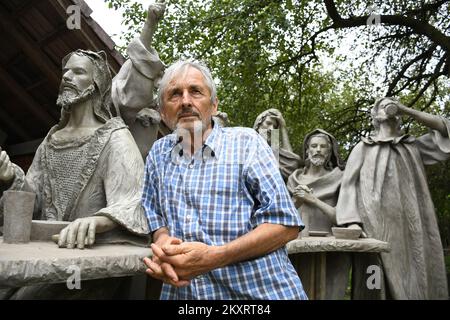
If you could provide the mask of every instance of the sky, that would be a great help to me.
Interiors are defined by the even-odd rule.
[[[126,31],[126,27],[121,24],[122,20],[122,11],[119,10],[109,9],[106,3],[102,0],[84,0],[93,11],[91,16],[104,30],[112,39],[116,44],[118,46],[124,46],[125,44],[120,39],[120,34]],[[154,0],[135,0],[141,3],[146,7],[150,4],[154,2]]]

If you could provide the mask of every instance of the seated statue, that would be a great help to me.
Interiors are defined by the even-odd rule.
[[[261,113],[256,119],[253,127],[260,135],[264,137],[273,150],[275,155],[278,156],[279,168],[284,180],[287,181],[288,177],[302,164],[301,159],[297,154],[293,153],[292,148],[289,141],[287,129],[285,121],[280,111],[277,109],[272,108]]]
[[[345,166],[339,155],[337,141],[332,135],[322,129],[316,129],[306,135],[303,145],[303,154],[305,161],[305,167],[295,170],[288,179],[287,186],[289,191],[305,225],[305,229],[301,231],[302,235],[308,236],[309,231],[319,231],[331,233],[331,228],[336,225],[336,212],[335,208],[338,198],[343,171]],[[348,282],[348,277],[351,264],[351,258],[349,254],[337,252],[327,252],[327,258],[326,299],[343,300]],[[351,227],[359,228],[358,224]]]
[[[391,250],[361,262],[359,271],[352,274],[366,278],[359,281],[357,298],[428,299],[448,299],[448,292],[442,245],[433,203],[427,183],[424,165],[430,165],[450,158],[450,121],[442,117],[433,115],[406,107],[393,98],[386,97],[377,100],[371,110],[372,122],[374,130],[368,138],[363,138],[351,151],[343,177],[337,208],[337,222],[341,224],[361,223],[368,237],[377,239],[390,243]],[[430,129],[429,133],[417,138],[401,132],[401,115],[409,116]],[[366,284],[367,274],[367,266],[380,265],[383,275],[380,290],[367,290]]]
[[[63,60],[62,79],[57,103],[61,108],[61,117],[59,123],[51,129],[37,150],[32,163],[26,175],[24,184],[19,183],[20,171],[10,169],[15,167],[6,156],[1,157],[4,164],[0,164],[0,178],[8,189],[23,189],[36,193],[34,219],[65,221],[72,222],[59,233],[58,245],[62,247],[82,249],[86,246],[92,246],[100,238],[105,242],[130,242],[142,245],[148,245],[150,241],[148,224],[141,205],[141,200],[144,166],[142,155],[132,135],[121,117],[113,117],[118,113],[115,107],[124,108],[117,100],[117,96],[126,97],[119,90],[130,90],[127,94],[139,96],[139,92],[148,91],[151,87],[132,86],[134,82],[130,80],[126,85],[115,85],[116,95],[111,97],[112,80],[105,53],[82,50],[78,50],[67,55]],[[21,299],[63,297],[102,298],[121,297],[114,295],[124,289],[123,282],[116,278],[82,282],[82,294],[77,290],[68,290],[64,284],[58,285],[34,286],[22,288],[11,297]],[[164,4],[159,2],[149,7],[149,19],[160,19],[164,10]],[[125,63],[120,75],[128,79],[140,73],[133,64]],[[153,27],[157,24],[150,20],[145,27]],[[152,116],[159,119],[159,114],[155,111]],[[154,80],[147,78],[147,85]],[[143,51],[147,50],[143,46],[139,48]],[[144,28],[143,33],[150,32]]]

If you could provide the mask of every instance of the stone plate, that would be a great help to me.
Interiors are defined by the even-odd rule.
[[[330,233],[326,231],[309,231],[309,236],[323,237],[328,235]]]

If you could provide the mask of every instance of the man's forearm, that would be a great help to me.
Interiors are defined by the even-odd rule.
[[[291,240],[295,239],[298,235],[299,229],[298,227],[291,227],[275,224],[264,223],[260,225],[252,231],[225,245],[216,247],[213,253],[217,259],[217,268],[242,261],[262,256],[278,249]]]

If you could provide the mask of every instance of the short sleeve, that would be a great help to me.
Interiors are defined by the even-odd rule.
[[[300,218],[289,194],[280,172],[276,159],[269,145],[257,134],[250,143],[251,145],[248,160],[244,168],[245,185],[253,198],[254,198],[256,209],[251,218],[251,223],[254,228],[261,224],[266,223],[279,224],[287,226],[299,226],[303,229],[304,225]]]

